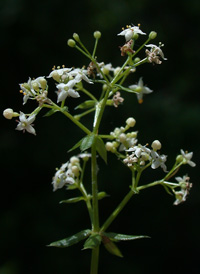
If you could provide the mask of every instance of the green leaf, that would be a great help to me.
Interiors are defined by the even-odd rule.
[[[74,203],[84,200],[84,199],[81,195],[80,197],[76,197],[65,200],[60,201],[60,204],[65,203]]]
[[[116,241],[121,241],[134,240],[144,238],[150,238],[149,236],[141,235],[126,235],[117,233],[109,232],[108,233],[106,232],[101,233],[110,239]]]
[[[98,246],[99,244],[100,246],[101,240],[101,236],[98,234],[94,234],[92,235],[86,240],[84,244],[84,248],[82,249],[92,249]]]
[[[98,136],[96,138],[96,149],[99,154],[101,157],[105,162],[106,164],[107,162],[107,151],[105,147],[105,145],[102,139]]]
[[[112,242],[108,237],[104,236],[102,236],[102,241],[104,245],[105,248],[112,254],[119,257],[123,257],[122,253],[121,252],[117,246],[117,245]]]
[[[74,150],[80,146],[84,138],[83,138],[77,142],[72,148],[67,151],[70,152]]]
[[[121,88],[119,89],[123,90],[127,92],[134,93],[138,94],[138,92],[136,92],[136,91],[132,89],[126,88],[118,84],[115,84],[115,86]]]
[[[68,247],[77,243],[82,240],[86,238],[90,235],[91,231],[92,230],[87,229],[86,230],[80,231],[80,232],[73,235],[67,238],[51,243],[49,246],[58,247],[63,248]]]
[[[88,100],[84,102],[77,106],[75,109],[85,109],[90,108],[95,106],[96,102],[93,100]]]
[[[50,110],[44,115],[42,116],[44,117],[48,117],[52,115],[56,112],[58,112],[58,110],[56,109],[52,109]]]
[[[95,136],[94,134],[90,134],[88,135],[82,139],[82,141],[80,145],[81,152],[82,151],[84,151],[91,147],[94,142]]]

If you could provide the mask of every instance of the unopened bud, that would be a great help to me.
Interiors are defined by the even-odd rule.
[[[140,62],[141,59],[138,57],[137,56],[134,60],[134,64]]]
[[[126,124],[130,127],[134,127],[136,122],[136,120],[134,118],[130,117],[126,120]]]
[[[13,109],[9,108],[5,109],[3,112],[3,116],[7,119],[12,119],[14,117],[18,117],[19,115],[19,113],[13,111]]]
[[[39,81],[43,90],[46,89],[47,82],[45,78],[41,78],[40,81]]]
[[[125,142],[127,138],[126,134],[122,133],[119,135],[119,139],[121,143]]]
[[[133,38],[135,40],[137,40],[139,36],[138,33],[134,33]]]
[[[101,32],[99,31],[95,31],[94,34],[93,34],[95,39],[100,39],[101,35]]]
[[[67,43],[69,45],[67,46],[74,47],[75,47],[76,43],[73,39],[69,39]]]
[[[156,38],[157,37],[157,33],[155,31],[151,31],[149,35],[149,39],[153,39],[152,40]]]
[[[161,145],[160,141],[156,140],[155,139],[152,143],[151,147],[152,147],[154,151],[160,150],[162,145]]]
[[[112,142],[107,142],[105,145],[107,151],[111,151],[113,147],[113,146]]]
[[[79,158],[75,156],[72,156],[70,159],[70,163],[73,165],[77,164],[78,162],[79,164]]]
[[[31,83],[33,88],[35,91],[39,91],[39,85],[36,81],[32,81],[32,83]]]
[[[12,119],[13,117],[13,110],[10,108],[8,108],[3,111],[3,116],[7,119]]]
[[[178,155],[176,158],[176,162],[179,163],[183,161],[183,156],[182,155]]]
[[[79,35],[76,33],[74,33],[73,36],[74,40],[78,42],[80,41]]]
[[[121,69],[122,68],[119,67],[115,68],[114,72],[114,76],[116,76],[119,72]]]
[[[74,165],[74,167],[73,165],[71,169],[73,173],[77,178],[79,175],[79,168],[78,167]]]

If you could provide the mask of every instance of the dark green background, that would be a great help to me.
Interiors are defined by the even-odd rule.
[[[123,259],[114,257],[102,248],[100,258],[100,273],[154,274],[167,273],[199,273],[200,215],[200,191],[198,171],[199,165],[199,123],[200,119],[199,72],[199,22],[200,5],[198,0],[184,1],[132,1],[80,0],[76,1],[52,0],[41,1],[25,0],[0,0],[1,89],[1,111],[8,107],[28,113],[33,106],[30,101],[23,107],[18,84],[27,80],[29,76],[34,77],[46,75],[50,72],[53,65],[80,66],[89,64],[87,60],[73,49],[67,47],[67,40],[74,32],[78,32],[85,43],[91,48],[93,30],[101,30],[102,36],[98,51],[99,61],[112,62],[115,67],[123,62],[118,48],[124,41],[122,37],[117,37],[121,27],[131,23],[140,23],[143,31],[148,33],[152,30],[159,32],[155,43],[162,41],[165,45],[163,50],[168,60],[160,66],[145,65],[139,68],[130,83],[135,83],[141,75],[147,85],[154,90],[153,94],[146,97],[142,105],[138,104],[135,96],[125,95],[124,104],[117,109],[108,109],[105,114],[101,131],[106,134],[115,127],[122,125],[127,117],[134,116],[137,121],[136,128],[139,132],[139,142],[144,144],[158,138],[163,144],[162,152],[168,155],[167,167],[170,167],[181,148],[194,152],[194,160],[197,164],[196,168],[184,167],[179,176],[189,173],[193,187],[186,203],[177,207],[173,206],[173,199],[160,187],[144,191],[129,203],[117,220],[111,225],[110,230],[122,233],[150,235],[151,239],[120,243],[119,247],[124,255]],[[14,130],[16,126],[15,120],[9,121],[1,117],[0,146],[1,159],[0,226],[0,274],[42,274],[89,273],[90,251],[81,251],[81,244],[65,249],[46,248],[46,245],[55,240],[63,238],[88,227],[89,223],[87,212],[82,204],[70,205],[59,205],[59,201],[71,195],[63,190],[52,193],[51,179],[57,167],[71,156],[67,154],[67,150],[84,135],[70,122],[59,114],[48,118],[42,118],[35,121],[37,137]],[[118,161],[110,154],[106,168],[100,159],[99,188],[112,195],[100,202],[100,217],[102,223],[128,190],[130,176],[128,169],[120,165]],[[161,170],[144,175],[143,183],[146,183],[162,175]],[[74,101],[69,98],[69,109],[73,114]],[[88,126],[92,119],[84,120]],[[138,44],[143,41],[144,37],[140,37]],[[52,96],[56,97],[53,91]]]

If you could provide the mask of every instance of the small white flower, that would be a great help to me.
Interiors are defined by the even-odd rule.
[[[21,91],[19,92],[22,92],[24,96],[23,99],[23,104],[27,104],[26,103],[29,98],[34,98],[36,95],[36,93],[32,86],[32,81],[30,77],[29,78],[27,83],[23,83],[19,84],[20,86]]]
[[[120,36],[125,36],[126,41],[128,41],[133,38],[134,33],[135,34],[139,34],[146,35],[146,33],[145,33],[140,30],[138,26],[127,26],[129,27],[118,34]]]
[[[16,130],[21,130],[25,131],[25,130],[30,133],[36,135],[36,134],[35,130],[31,124],[32,124],[32,123],[35,119],[36,115],[32,115],[27,118],[26,119],[26,115],[22,112],[20,112],[19,120],[20,120],[16,128]]]
[[[67,84],[61,83],[56,86],[58,89],[57,95],[58,94],[57,102],[60,102],[64,100],[69,96],[74,97],[72,98],[76,98],[80,97],[79,93],[74,90],[73,88],[74,86],[77,82],[74,80],[70,80]]]
[[[73,69],[71,68],[64,68],[60,69],[55,69],[48,75],[50,76],[47,76],[47,78],[51,78],[52,77],[55,81],[60,82],[62,77],[64,77],[62,76],[68,77],[68,72],[69,72]]]
[[[141,103],[143,102],[143,94],[148,94],[153,92],[154,91],[149,88],[145,86],[144,86],[142,78],[142,76],[139,80],[137,85],[133,85],[129,86],[129,88],[134,90],[139,93],[137,93],[137,98],[140,104]]]
[[[183,151],[181,148],[181,153],[183,157],[183,159],[185,164],[189,164],[191,167],[195,167],[196,165],[192,160],[191,162],[192,155],[193,157],[193,152],[188,153]]]
[[[160,155],[156,152],[152,150],[151,153],[151,157],[152,155],[153,160],[151,165],[152,169],[155,169],[159,167],[159,166],[164,170],[162,171],[167,172],[167,168],[165,164],[166,160],[167,160],[167,156],[165,155]]]
[[[75,69],[70,72],[69,71],[69,76],[75,77],[74,78],[74,79],[76,82],[77,83],[81,81],[82,80],[86,81],[88,83],[93,84],[92,80],[91,82],[90,79],[85,75],[87,74],[87,70],[85,70],[77,68],[78,69]]]
[[[189,183],[189,179],[191,179],[187,176],[182,176],[184,177],[178,177],[174,178],[178,181],[180,188],[181,186],[181,190],[179,191],[175,191],[174,189],[174,192],[176,199],[174,203],[174,205],[177,205],[187,200],[186,199],[186,198],[189,193],[189,192],[192,187],[192,183]]]

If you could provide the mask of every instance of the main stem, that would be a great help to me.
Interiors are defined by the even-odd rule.
[[[95,142],[92,146],[91,153],[92,151],[92,164],[91,168],[92,176],[92,198],[93,204],[93,218],[92,231],[94,232],[98,232],[99,230],[99,219],[98,200],[98,193],[97,174],[97,166],[96,155],[96,151]],[[92,252],[91,265],[90,274],[97,274],[98,272],[99,251],[99,246],[98,246],[94,248],[93,247]]]

